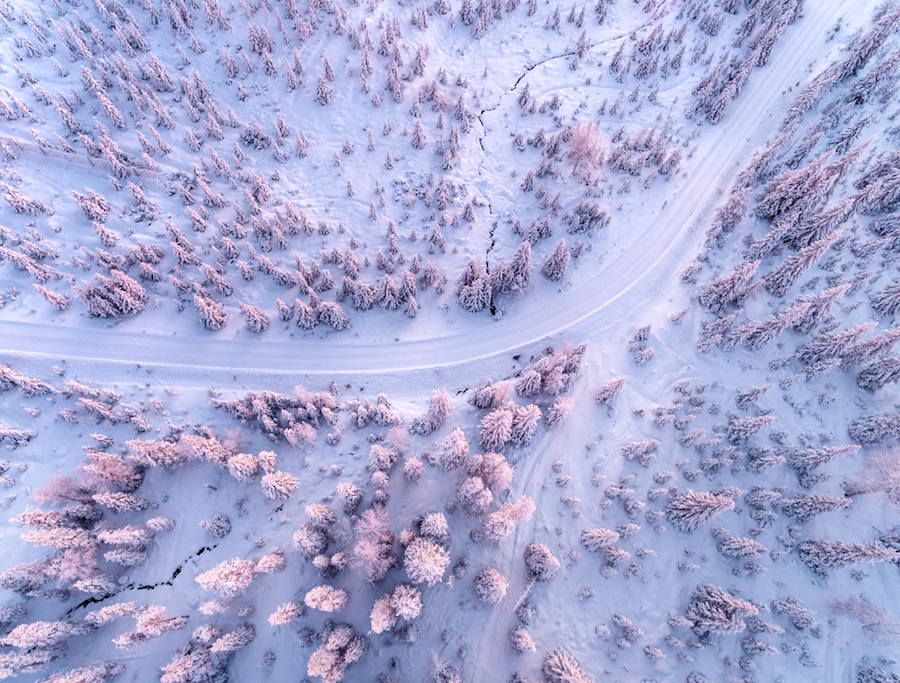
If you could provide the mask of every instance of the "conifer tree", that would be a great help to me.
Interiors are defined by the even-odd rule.
[[[666,505],[666,519],[682,532],[690,532],[719,514],[727,510],[733,509],[735,505],[733,498],[722,495],[716,495],[706,492],[695,492],[689,489],[686,493],[673,496]]]

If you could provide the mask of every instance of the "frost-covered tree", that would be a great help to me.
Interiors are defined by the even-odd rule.
[[[788,258],[779,266],[768,273],[763,279],[767,292],[776,297],[782,297],[806,269],[816,262],[837,239],[841,235],[840,231],[836,231],[803,248],[796,254]]]
[[[878,323],[870,322],[842,330],[830,332],[818,335],[800,348],[797,354],[797,358],[804,366],[812,366],[824,361],[835,358],[841,358],[853,349],[863,335],[876,327]]]
[[[469,450],[469,447],[464,434],[461,429],[457,427],[451,434],[446,437],[441,447],[439,460],[444,469],[449,470],[455,469],[459,467],[464,463]]]
[[[534,433],[542,415],[540,408],[534,404],[530,404],[526,406],[520,406],[514,410],[509,440],[513,447],[518,448],[528,445],[533,439]],[[489,447],[485,445],[486,450]]]
[[[699,303],[715,314],[723,313],[729,304],[740,305],[754,289],[753,277],[761,262],[757,260],[740,266],[730,274],[716,280],[700,288],[698,295]]]
[[[900,551],[874,544],[849,543],[841,541],[805,541],[797,546],[800,559],[816,574],[825,575],[827,569],[838,569],[852,564],[873,563],[887,560],[894,561],[900,560]]]
[[[631,442],[624,445],[621,450],[622,456],[627,460],[636,460],[646,468],[656,458],[654,452],[660,444],[656,439],[646,439],[641,441]]]
[[[441,428],[451,412],[450,399],[446,391],[442,390],[437,390],[428,400],[428,409],[425,415],[415,418],[412,422],[409,429],[410,433],[425,435],[431,434]]]
[[[517,525],[528,520],[536,508],[534,502],[528,496],[522,496],[514,503],[506,503],[498,510],[488,515],[481,530],[481,536],[490,543],[500,543],[511,535]]]
[[[198,292],[194,294],[193,303],[199,314],[204,327],[211,330],[218,330],[223,328],[227,322],[227,317],[224,307],[219,303],[212,299],[208,294]]]
[[[690,532],[719,514],[727,510],[733,509],[735,505],[733,498],[723,495],[717,495],[706,492],[695,492],[689,489],[686,493],[673,496],[666,505],[666,519],[679,530],[685,532]]]
[[[526,629],[522,625],[515,626],[510,634],[510,644],[515,652],[519,654],[536,651],[536,644]]]
[[[338,331],[343,330],[350,326],[350,321],[346,314],[339,304],[335,302],[320,302],[317,307],[318,319]]]
[[[746,214],[747,205],[751,192],[751,188],[737,188],[731,192],[725,204],[718,208],[712,220],[711,226],[707,232],[707,245],[721,244],[727,234],[731,233]]]
[[[738,617],[754,616],[758,614],[758,608],[749,602],[735,597],[718,587],[708,584],[702,584],[695,589],[685,616],[692,624],[693,631],[699,635],[712,634],[731,634],[741,632],[746,628],[746,623]]]
[[[238,558],[233,558],[197,576],[196,580],[204,590],[214,591],[224,598],[232,598],[245,592],[252,582],[256,563],[252,561]]]
[[[280,471],[277,471],[264,475],[261,480],[263,492],[267,498],[274,500],[286,500],[290,498],[294,490],[299,486],[300,482],[298,478],[288,472]]]
[[[900,437],[900,413],[884,413],[880,415],[871,415],[867,417],[861,417],[851,422],[848,431],[851,437],[865,446],[867,446]]]
[[[422,538],[416,538],[407,546],[404,556],[404,566],[410,580],[414,583],[425,583],[430,586],[441,581],[450,560],[449,554],[441,547],[432,541]]]
[[[549,581],[554,578],[560,567],[560,562],[552,553],[546,545],[533,543],[526,546],[524,555],[526,570],[526,574],[529,580],[542,582]]]
[[[742,410],[746,410],[750,408],[754,401],[765,393],[775,385],[771,384],[766,384],[751,387],[744,389],[739,389],[736,393],[736,403],[738,408]]]
[[[484,513],[490,505],[493,500],[493,494],[485,485],[481,478],[477,476],[470,476],[457,488],[457,497],[464,510],[471,515],[480,515]]]
[[[740,445],[745,443],[751,438],[765,428],[773,423],[776,419],[774,415],[764,415],[756,417],[733,418],[730,422],[726,431],[726,435],[729,442],[735,445]]]
[[[307,592],[304,601],[307,606],[314,609],[326,612],[338,612],[344,609],[349,601],[349,594],[345,591],[340,589],[336,589],[326,584],[315,587]]]
[[[866,390],[873,392],[881,388],[888,383],[896,383],[900,378],[900,359],[896,358],[888,358],[873,364],[866,368],[857,375],[857,385]]]
[[[732,536],[728,536],[719,539],[717,545],[720,552],[727,557],[735,559],[740,559],[748,557],[758,557],[768,550],[760,543],[751,539],[747,538]]]
[[[356,524],[355,530],[356,538],[352,552],[352,564],[363,576],[369,583],[376,583],[382,579],[394,562],[393,552],[394,535],[390,530],[388,513],[383,507],[375,507],[365,511]]]
[[[508,442],[511,436],[514,418],[514,410],[504,406],[488,414],[482,419],[479,430],[479,440],[484,450],[495,451]]]
[[[83,280],[84,289],[73,287],[78,298],[84,302],[91,317],[109,317],[134,314],[143,310],[148,299],[148,295],[142,286],[123,272],[113,268],[108,277],[99,274],[95,275],[97,285]]]
[[[592,528],[581,531],[580,541],[581,545],[590,552],[597,552],[614,544],[619,540],[619,534],[612,530],[599,528]]]
[[[777,505],[786,516],[802,521],[821,514],[832,511],[846,509],[852,504],[852,498],[844,496],[832,496],[820,494],[798,494],[788,498],[783,498]]]
[[[602,405],[606,406],[609,414],[613,413],[613,405],[624,387],[626,380],[625,376],[619,378],[615,378],[604,383],[595,395],[595,401],[598,405]]]
[[[786,458],[787,463],[801,475],[801,483],[803,483],[803,478],[815,469],[829,462],[837,457],[855,452],[859,450],[861,446],[855,445],[848,445],[837,447],[826,447],[819,449],[804,449],[796,450],[788,454]]]
[[[565,274],[570,258],[571,254],[566,248],[565,240],[563,238],[559,243],[555,249],[542,266],[542,274],[549,279],[555,281],[560,280]]]
[[[572,655],[562,648],[557,648],[545,655],[541,668],[541,672],[547,683],[593,683],[591,678]]]
[[[553,431],[559,428],[564,420],[571,412],[574,406],[573,400],[569,397],[559,395],[547,409],[545,416],[545,426],[548,431]]]
[[[479,571],[475,577],[474,582],[475,591],[477,596],[481,602],[492,605],[500,602],[506,594],[509,585],[507,579],[498,571],[491,567],[487,567]]]
[[[259,307],[239,302],[240,308],[245,317],[245,323],[248,330],[256,333],[264,331],[268,328],[269,322],[268,318]]]

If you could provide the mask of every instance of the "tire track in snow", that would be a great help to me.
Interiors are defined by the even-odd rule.
[[[0,357],[71,358],[97,363],[139,363],[153,365],[155,373],[179,378],[197,371],[206,377],[231,378],[232,372],[275,373],[282,377],[418,371],[463,364],[513,352],[561,334],[578,339],[597,334],[633,318],[636,311],[647,310],[669,288],[677,285],[679,272],[696,247],[698,222],[718,202],[716,187],[736,163],[756,151],[750,141],[767,127],[774,133],[786,98],[780,94],[796,81],[804,79],[807,59],[827,28],[853,0],[836,0],[807,6],[806,15],[775,48],[769,62],[745,87],[729,117],[707,133],[717,138],[686,181],[675,190],[675,198],[651,220],[639,239],[590,279],[566,295],[565,305],[533,310],[513,310],[501,321],[494,321],[454,334],[422,340],[356,343],[346,335],[337,342],[329,333],[297,343],[254,341],[247,344],[216,338],[153,334],[113,330],[97,330],[13,321],[0,321]]]

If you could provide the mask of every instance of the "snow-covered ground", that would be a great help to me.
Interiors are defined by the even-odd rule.
[[[56,681],[154,680],[495,681],[897,681],[900,469],[896,337],[900,164],[895,153],[900,14],[896,3],[781,0],[645,0],[562,6],[544,2],[262,0],[0,3],[0,440],[9,450],[3,469],[0,677]]]

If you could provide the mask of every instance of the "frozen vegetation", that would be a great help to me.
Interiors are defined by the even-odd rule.
[[[898,681],[900,506],[900,151],[900,2],[872,0],[596,0],[572,6],[540,0],[0,0],[0,442],[1,446],[0,678],[51,683],[266,681],[481,683]]]

